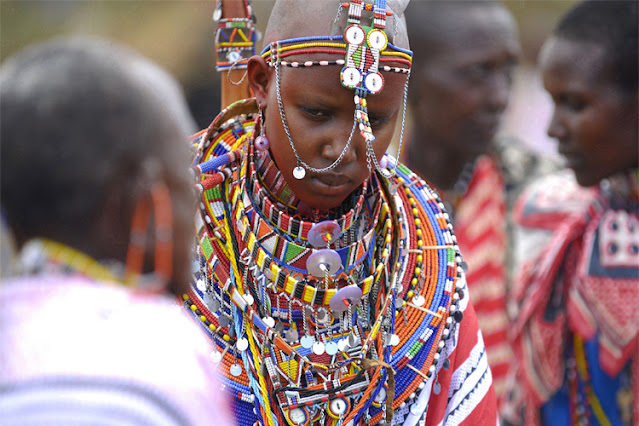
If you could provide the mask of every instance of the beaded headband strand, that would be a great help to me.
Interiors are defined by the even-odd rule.
[[[369,171],[373,166],[387,179],[395,173],[396,162],[390,172],[380,165],[373,150],[372,143],[375,139],[367,110],[367,94],[378,94],[384,88],[384,79],[380,71],[402,73],[407,75],[403,97],[403,111],[399,145],[396,159],[400,156],[403,139],[408,88],[412,58],[412,52],[395,46],[389,43],[384,30],[386,25],[386,16],[393,13],[386,11],[386,0],[376,0],[374,5],[366,3],[361,0],[351,0],[350,3],[341,3],[339,8],[349,8],[348,25],[343,36],[318,36],[294,38],[273,42],[260,53],[271,67],[275,68],[278,105],[281,118],[289,143],[298,162],[293,174],[296,179],[303,179],[307,170],[317,173],[325,173],[335,168],[343,159],[350,146],[356,126],[366,143],[367,160]],[[355,107],[353,127],[346,144],[337,159],[329,166],[322,168],[314,168],[302,160],[294,145],[285,113],[280,90],[280,66],[295,68],[317,66],[343,65],[340,75],[341,85],[355,91],[354,99]],[[326,60],[297,62],[282,60],[288,56],[314,53],[337,54],[346,55],[344,60]],[[373,11],[373,26],[360,25],[362,10]],[[382,65],[383,61],[406,65],[406,68],[394,66]]]

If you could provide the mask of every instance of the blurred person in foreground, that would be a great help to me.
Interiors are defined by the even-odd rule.
[[[524,180],[540,168],[538,158],[525,151],[513,138],[496,140],[496,133],[509,99],[514,72],[521,52],[515,21],[507,9],[498,1],[417,1],[409,4],[406,14],[410,41],[415,48],[415,70],[410,78],[415,89],[409,93],[412,123],[406,158],[407,164],[438,190],[452,217],[458,241],[468,267],[467,276],[470,293],[484,339],[499,403],[505,394],[507,372],[513,356],[507,338],[509,323],[506,308],[506,297],[508,290],[508,214],[511,205]]]
[[[518,252],[524,260],[513,295],[518,305],[518,316],[512,330],[518,366],[511,410],[504,414],[509,423],[559,425],[585,424],[604,425],[637,425],[639,421],[639,230],[638,181],[639,150],[638,129],[638,2],[632,1],[588,1],[578,4],[563,17],[542,48],[539,60],[545,88],[554,101],[554,111],[547,133],[558,141],[558,149],[570,170],[540,180],[528,188],[517,203],[514,214],[522,235]]]
[[[31,46],[11,57],[0,67],[1,147],[1,193],[3,213],[20,249],[20,276],[0,283],[0,418],[3,424],[137,424],[141,425],[230,424],[219,385],[207,367],[209,351],[205,339],[167,295],[184,290],[191,268],[190,252],[194,199],[188,169],[188,137],[193,125],[177,83],[155,64],[111,42],[94,39],[59,39]]]

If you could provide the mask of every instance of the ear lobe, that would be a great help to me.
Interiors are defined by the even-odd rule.
[[[270,68],[264,59],[260,55],[255,55],[249,59],[247,68],[249,84],[257,101],[261,108],[265,108],[268,101],[268,85],[270,80],[271,72]]]

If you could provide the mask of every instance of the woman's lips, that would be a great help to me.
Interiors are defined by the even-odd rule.
[[[310,178],[314,185],[319,190],[318,192],[328,195],[335,195],[344,193],[350,186],[351,179],[348,177],[343,175],[325,174],[319,174],[321,175],[316,175]]]

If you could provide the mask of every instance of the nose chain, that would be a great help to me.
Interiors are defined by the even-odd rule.
[[[337,159],[329,166],[322,168],[316,168],[311,166],[303,160],[301,158],[296,148],[292,138],[281,95],[281,87],[280,66],[275,63],[276,87],[276,93],[281,120],[291,148],[297,160],[297,166],[293,169],[293,174],[296,179],[300,180],[304,178],[306,174],[306,170],[316,173],[326,173],[337,167],[342,161],[351,144],[358,122],[358,110],[355,109],[353,125],[346,144]],[[403,107],[399,142],[396,156],[391,167],[391,171],[387,170],[380,165],[378,161],[372,145],[372,140],[366,138],[366,146],[367,166],[369,170],[376,169],[383,177],[390,178],[393,174],[400,157],[403,141],[407,103],[408,89],[410,73],[407,73],[407,78],[404,86],[403,97]],[[355,103],[358,104],[358,97],[355,97]]]
[[[346,144],[339,156],[332,164],[324,168],[314,168],[301,159],[297,151],[293,142],[283,105],[280,88],[280,67],[276,65],[275,67],[276,81],[276,91],[279,111],[284,129],[291,147],[298,163],[294,171],[294,177],[297,179],[304,179],[307,170],[316,173],[325,173],[331,171],[340,164],[349,148],[356,129],[356,120],[354,120],[353,126]]]

